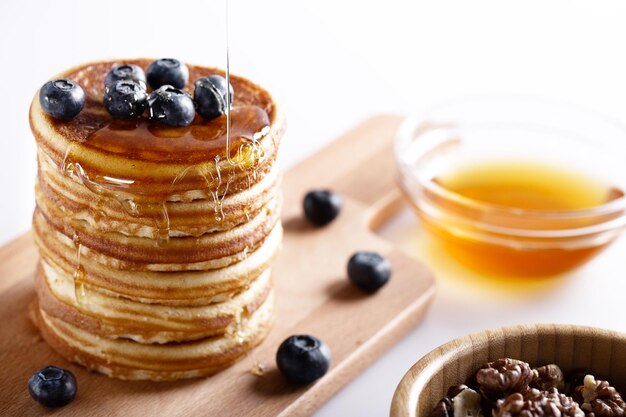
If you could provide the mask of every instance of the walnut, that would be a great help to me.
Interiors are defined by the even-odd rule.
[[[548,391],[541,391],[534,388],[529,388],[523,393],[514,393],[503,399],[498,400],[493,413],[493,417],[584,417],[585,415],[576,402],[571,398],[559,393],[557,389],[552,388]]]
[[[476,372],[476,380],[480,386],[481,392],[488,398],[494,400],[505,397],[510,394],[524,392],[535,378],[535,374],[529,364],[525,362],[508,358],[503,358],[487,364]]]
[[[457,395],[452,398],[452,406],[454,417],[484,417],[481,408],[481,396],[475,391],[467,387],[461,390]]]
[[[582,385],[575,388],[575,397],[581,405],[581,408],[590,415],[597,417],[613,417],[624,416],[626,411],[626,404],[615,388],[609,385],[608,381],[598,380],[592,375],[586,375]]]
[[[535,375],[534,379],[530,385],[534,388],[541,390],[548,390],[551,388],[563,387],[564,377],[562,370],[555,364],[550,364],[534,369],[533,371]]]
[[[483,417],[480,404],[481,400],[480,394],[464,385],[450,386],[446,397],[440,400],[430,414],[429,417]]]

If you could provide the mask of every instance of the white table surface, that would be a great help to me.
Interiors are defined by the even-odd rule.
[[[379,112],[408,113],[436,102],[462,95],[499,92],[532,94],[581,105],[626,122],[626,63],[624,51],[626,5],[623,1],[529,0],[522,2],[495,0],[430,0],[340,1],[230,0],[231,70],[254,80],[271,90],[287,115],[290,124],[280,155],[285,167],[292,166],[364,118]],[[36,167],[34,146],[27,120],[29,103],[40,84],[66,68],[85,61],[111,57],[170,56],[198,64],[224,66],[224,4],[222,0],[87,1],[3,0],[0,4],[0,196],[0,243],[7,242],[29,229]],[[439,277],[440,291],[424,323],[314,414],[318,417],[387,415],[393,390],[408,367],[429,350],[452,338],[487,327],[524,322],[571,322],[626,330],[624,315],[624,238],[580,271],[560,279],[518,287],[513,291],[481,284],[480,279],[415,240],[419,234],[413,215],[407,212],[386,227],[383,234],[431,265]]]

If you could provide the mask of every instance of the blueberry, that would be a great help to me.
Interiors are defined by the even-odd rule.
[[[75,398],[77,390],[76,380],[73,374],[67,370],[53,366],[49,366],[34,373],[30,378],[28,383],[28,387],[31,397],[46,407],[62,407],[70,403]]]
[[[389,281],[391,274],[391,265],[386,259],[379,254],[374,252],[361,251],[353,254],[348,263],[347,268],[348,276],[353,285],[367,293],[373,293],[383,286]]]
[[[55,118],[63,120],[69,120],[76,116],[83,108],[85,103],[85,95],[83,89],[76,83],[68,79],[50,80],[42,86],[39,95],[39,101],[43,110],[50,115]]]
[[[195,114],[194,104],[190,96],[181,90],[169,85],[165,85],[152,92],[148,98],[149,118],[173,126],[186,126],[190,125],[194,118]]]
[[[105,89],[103,102],[105,107],[114,118],[129,118],[142,116],[147,106],[147,100],[148,96],[144,88],[134,81],[130,80],[119,80],[107,85]]]
[[[170,85],[181,90],[186,84],[189,77],[189,71],[187,66],[178,60],[170,58],[162,58],[151,63],[147,70],[147,78],[148,82],[153,89],[157,89],[164,85]]]
[[[130,64],[121,64],[113,67],[107,74],[104,82],[106,86],[120,80],[131,80],[136,82],[145,89],[146,87],[146,77],[144,72],[142,68],[136,65]]]
[[[194,99],[197,111],[201,116],[208,120],[213,119],[221,115],[226,113],[227,107],[226,99],[227,89],[227,83],[225,78],[218,75],[212,75],[197,79],[194,83]],[[232,85],[229,85],[228,90],[230,103],[232,104],[233,94],[234,96]]]
[[[328,224],[338,216],[342,206],[342,199],[339,194],[328,190],[315,190],[307,193],[303,201],[303,206],[304,212],[309,221],[316,225],[320,226]]]
[[[276,360],[278,368],[286,377],[294,382],[304,384],[309,383],[323,376],[328,370],[330,366],[331,356],[330,350],[326,344],[314,336],[306,335],[295,335],[287,338],[279,347],[276,356]]]

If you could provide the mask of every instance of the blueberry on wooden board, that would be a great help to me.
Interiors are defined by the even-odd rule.
[[[371,293],[375,292],[383,286],[389,281],[391,274],[391,264],[382,256],[376,252],[360,251],[352,255],[348,262],[347,269],[348,276],[351,283],[366,293]]]
[[[287,338],[280,346],[276,355],[276,360],[279,370],[290,380],[297,383],[306,384],[318,379],[324,375],[328,370],[330,366],[331,356],[330,350],[324,342],[314,336],[306,335],[295,335]]]
[[[308,220],[315,225],[322,226],[327,224],[334,220],[340,213],[342,205],[342,199],[339,194],[329,190],[313,190],[306,194],[303,201],[303,210]]]
[[[28,387],[31,397],[44,406],[52,408],[62,407],[70,403],[75,398],[77,391],[77,384],[74,375],[69,371],[65,369],[53,366],[49,366],[34,373],[30,378],[28,382]]]

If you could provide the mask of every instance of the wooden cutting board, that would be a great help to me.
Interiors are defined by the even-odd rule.
[[[284,176],[284,245],[274,270],[277,298],[277,321],[267,340],[263,344],[234,366],[210,378],[171,382],[132,382],[115,380],[83,369],[62,359],[44,343],[27,317],[27,306],[34,296],[33,279],[37,253],[30,234],[26,234],[0,249],[0,416],[66,415],[71,416],[273,416],[292,417],[309,415],[420,322],[434,294],[434,279],[425,267],[374,234],[373,229],[393,213],[399,199],[394,182],[392,138],[400,120],[398,116],[377,116],[366,121],[323,150],[297,165]],[[324,378],[309,386],[294,386],[285,380],[275,367],[275,353],[278,346],[288,335],[304,333],[315,335],[330,345],[333,357],[332,367]],[[78,396],[74,402],[62,409],[46,410],[30,398],[27,389],[28,378],[34,371],[50,364],[68,368],[77,376]],[[392,263],[393,273],[390,282],[379,292],[370,296],[364,295],[350,285],[345,275],[347,260],[355,250],[373,250],[384,254]],[[341,193],[346,204],[336,221],[324,228],[310,227],[301,215],[301,200],[307,190],[325,186]],[[267,368],[262,376],[254,375],[250,370],[258,362]]]

